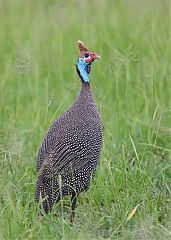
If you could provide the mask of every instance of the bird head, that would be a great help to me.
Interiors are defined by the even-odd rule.
[[[80,56],[77,63],[76,68],[77,72],[79,76],[83,82],[89,82],[89,78],[88,75],[90,73],[91,69],[91,63],[96,59],[101,59],[101,57],[96,53],[94,53],[88,50],[83,43],[79,40],[78,41],[78,45],[80,52]]]
[[[94,53],[88,50],[83,43],[79,40],[78,41],[78,45],[80,52],[80,57],[82,60],[83,61],[87,64],[93,63],[92,62],[96,59],[101,59],[101,57],[96,53]]]

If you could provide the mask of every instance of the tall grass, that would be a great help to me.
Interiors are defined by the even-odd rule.
[[[148,1],[132,0],[111,1],[107,0],[84,1],[40,0],[34,1],[0,0],[0,145],[0,239],[134,239],[169,239],[171,235],[171,96],[171,43],[170,27],[171,21],[170,14],[171,4],[169,0],[152,0]],[[78,39],[82,40],[92,50],[101,54],[102,60],[94,63],[92,67],[91,82],[93,93],[104,124],[105,133],[103,149],[99,166],[97,171],[95,183],[92,183],[89,192],[80,194],[77,209],[77,220],[74,226],[70,226],[69,219],[70,210],[68,206],[69,199],[64,200],[63,209],[61,203],[57,204],[52,213],[37,221],[37,208],[34,203],[34,188],[36,179],[35,168],[37,151],[47,130],[54,120],[70,106],[78,94],[81,85],[76,73],[74,64],[77,60],[78,52],[76,44]],[[137,212],[128,222],[127,217],[138,204]],[[56,211],[59,217],[53,216]]]

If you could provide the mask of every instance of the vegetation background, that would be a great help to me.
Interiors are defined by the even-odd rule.
[[[171,1],[167,0],[85,0],[64,1],[60,0],[0,0],[0,239],[124,239],[133,240],[146,239],[150,240],[163,239],[171,239],[171,33]],[[79,93],[80,83],[74,67],[78,57],[77,40],[82,40],[93,51],[98,52],[103,59],[94,63],[90,78],[95,99],[104,124],[105,132],[103,149],[95,181],[88,192],[80,195],[76,212],[77,218],[75,225],[71,226],[69,222],[70,209],[69,204],[69,198],[57,204],[52,213],[38,220],[34,197],[36,175],[35,171],[36,157],[40,144],[46,132],[55,119],[69,107]],[[58,216],[53,216],[56,211]]]

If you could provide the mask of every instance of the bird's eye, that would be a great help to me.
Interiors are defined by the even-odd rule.
[[[84,56],[84,58],[89,58],[90,54],[89,53],[85,53]]]

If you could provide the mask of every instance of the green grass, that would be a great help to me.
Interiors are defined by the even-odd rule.
[[[166,0],[146,0],[142,1],[126,0],[115,1],[105,0],[92,1],[32,0],[0,0],[0,7],[0,239],[127,239],[142,240],[171,239],[171,50],[170,19],[171,2]],[[78,39],[82,40],[91,50],[99,53],[103,59],[93,64],[90,78],[94,95],[105,129],[104,143],[99,166],[97,170],[95,183],[91,185],[90,190],[80,195],[76,212],[77,220],[74,226],[70,226],[69,220],[70,210],[68,206],[69,199],[64,199],[64,204],[58,203],[52,213],[37,221],[37,208],[34,202],[34,196],[36,177],[35,171],[36,157],[40,144],[46,132],[55,119],[70,106],[78,94],[80,86],[80,82],[75,71],[75,65],[79,53],[76,44]],[[138,204],[138,209],[133,217],[127,222],[128,215]],[[53,215],[57,210],[59,217]]]

